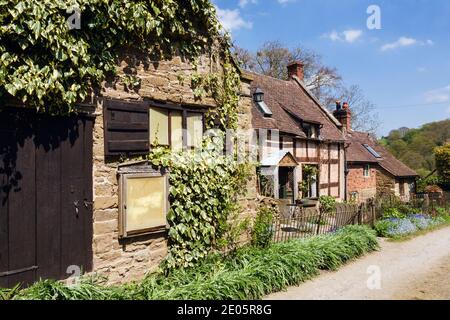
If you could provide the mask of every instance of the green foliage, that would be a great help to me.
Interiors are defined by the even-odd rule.
[[[377,233],[378,236],[383,237],[388,237],[389,233],[388,234],[389,229],[392,225],[393,224],[392,221],[386,219],[378,221],[375,225],[374,228],[374,229]]]
[[[317,275],[321,269],[335,270],[340,266],[350,260],[377,249],[378,244],[374,231],[364,226],[348,226],[335,233],[306,239],[274,244],[265,249],[247,247],[239,249],[233,257],[225,259],[222,255],[213,254],[194,267],[177,269],[166,275],[160,272],[150,275],[143,281],[122,286],[115,286],[109,287],[87,281],[82,282],[80,286],[68,287],[60,283],[51,281],[42,281],[29,288],[17,293],[14,299],[103,299],[180,300],[229,300],[233,299],[244,300],[260,299],[267,294],[282,290],[291,285],[297,285]]]
[[[304,165],[302,168],[302,172],[303,178],[301,182],[299,184],[299,188],[302,192],[302,198],[306,198],[309,193],[309,189],[312,183],[313,184],[316,180],[318,169],[316,166],[310,165]]]
[[[156,60],[178,54],[191,59],[197,57],[217,40],[222,38],[214,7],[209,0],[162,0],[158,1],[124,0],[0,0],[0,96],[8,94],[38,109],[48,109],[53,113],[69,112],[76,102],[83,101],[93,87],[99,86],[107,77],[114,76],[119,55],[128,50],[146,53]],[[73,7],[81,11],[81,29],[70,29],[67,22]],[[228,50],[228,40],[220,45]]]
[[[221,147],[213,147],[214,142],[210,141],[204,144],[203,148],[195,151],[171,152],[167,149],[162,147],[153,149],[148,158],[153,165],[170,169],[169,177],[170,185],[170,201],[171,207],[168,213],[167,218],[170,225],[169,238],[169,255],[166,261],[166,267],[171,268],[180,266],[185,267],[192,266],[197,261],[205,257],[213,249],[223,245],[232,225],[229,221],[238,210],[237,196],[246,190],[241,185],[244,185],[248,176],[249,165],[245,163],[239,163],[231,156],[221,155]],[[215,141],[221,141],[221,137]]]
[[[330,196],[321,196],[319,199],[320,206],[323,211],[327,213],[334,211],[336,208],[336,200],[334,197]]]
[[[434,149],[435,159],[437,171],[438,176],[441,184],[449,189],[450,189],[450,143],[448,143],[442,147],[438,147]]]
[[[423,177],[428,175],[433,172],[436,168],[433,152],[434,148],[445,145],[450,138],[450,120],[443,120],[445,121],[436,122],[423,125],[420,129],[414,129],[402,128],[391,132],[388,137],[382,139],[383,143],[394,156],[416,171]]]
[[[384,210],[383,218],[389,219],[387,218],[397,218],[401,219],[406,217],[406,214],[401,212],[400,211],[399,209],[395,208],[388,208]]]
[[[270,207],[262,205],[259,209],[258,214],[254,222],[252,233],[252,245],[256,247],[263,248],[268,247],[272,239],[274,231],[273,230],[273,226],[274,216],[276,213],[274,209]]]

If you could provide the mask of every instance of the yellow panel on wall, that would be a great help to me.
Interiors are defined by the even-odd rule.
[[[166,225],[166,218],[167,194],[166,177],[150,177],[144,178],[140,177],[138,178],[128,178],[126,184],[127,188],[126,219],[126,231],[129,232],[147,229]]]

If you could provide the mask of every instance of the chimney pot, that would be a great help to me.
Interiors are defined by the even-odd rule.
[[[290,81],[295,75],[299,80],[303,81],[304,79],[304,63],[300,61],[295,61],[287,65],[288,72],[288,76]]]
[[[337,101],[336,104],[336,111],[334,111],[334,115],[337,119],[342,124],[343,128],[346,132],[350,132],[351,130],[351,123],[352,113],[349,107],[349,104],[346,102],[343,103],[342,108],[339,101]]]

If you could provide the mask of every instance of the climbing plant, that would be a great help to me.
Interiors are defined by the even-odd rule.
[[[86,99],[90,92],[99,89],[103,81],[117,77],[116,69],[122,54],[129,52],[146,54],[152,61],[166,60],[177,54],[189,60],[193,66],[197,70],[190,80],[195,97],[201,99],[205,94],[214,99],[217,105],[207,115],[207,128],[219,128],[223,133],[227,129],[236,129],[238,125],[238,109],[240,86],[240,77],[230,54],[230,40],[226,35],[222,35],[214,7],[208,0],[0,0],[0,96],[14,97],[29,107],[55,114],[64,114],[72,111],[75,104]],[[164,148],[153,148],[148,158],[155,166],[164,166],[170,170],[170,197],[171,207],[168,217],[171,228],[169,234],[170,249],[166,265],[170,267],[191,265],[206,255],[210,251],[233,242],[230,220],[237,213],[237,198],[249,172],[248,164],[237,162],[235,155],[223,155],[211,146],[212,141],[206,141],[201,151],[173,152]],[[121,80],[128,89],[138,88],[141,82],[135,77],[126,74]],[[199,70],[198,61],[201,56],[209,56],[209,70]],[[71,19],[79,19],[79,27],[70,24]],[[183,76],[179,74],[179,80],[183,82]]]
[[[170,186],[170,200],[171,206],[167,218],[170,225],[169,238],[169,255],[166,261],[166,267],[169,269],[180,266],[185,267],[190,266],[207,255],[211,250],[220,249],[227,245],[228,236],[232,231],[233,224],[229,221],[238,208],[237,200],[238,194],[245,191],[244,185],[248,176],[249,165],[245,163],[239,163],[231,156],[222,155],[220,147],[211,139],[206,139],[202,148],[195,151],[173,152],[164,147],[158,147],[154,149],[148,158],[153,165],[167,168],[171,171],[169,176]]]
[[[115,76],[117,60],[121,52],[129,49],[142,51],[157,59],[166,58],[178,53],[193,60],[220,37],[220,29],[213,6],[209,0],[158,0],[152,1],[134,0],[0,0],[0,95],[11,95],[31,107],[48,110],[54,113],[63,113],[71,111],[75,103],[84,100],[91,89],[97,87],[109,76]],[[79,26],[72,27],[70,22],[76,12],[80,13]]]

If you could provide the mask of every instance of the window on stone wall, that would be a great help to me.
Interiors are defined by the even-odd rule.
[[[155,232],[164,231],[167,227],[167,223],[166,216],[169,208],[168,199],[168,179],[167,175],[156,171],[156,172],[125,173],[120,175],[120,212],[119,225],[120,237],[125,238]]]
[[[166,108],[150,107],[149,117],[150,119],[150,144],[155,145],[169,146],[174,150],[180,150],[185,146],[188,148],[198,147],[202,141],[204,125],[204,112],[197,112],[185,111],[181,109],[174,109]],[[182,134],[185,129],[186,131],[186,135]]]
[[[187,126],[187,146],[188,148],[192,148],[199,147],[202,141],[203,133],[203,114],[199,113],[189,112],[187,114],[187,118],[186,122]]]
[[[370,165],[364,165],[363,174],[364,177],[370,177]]]

